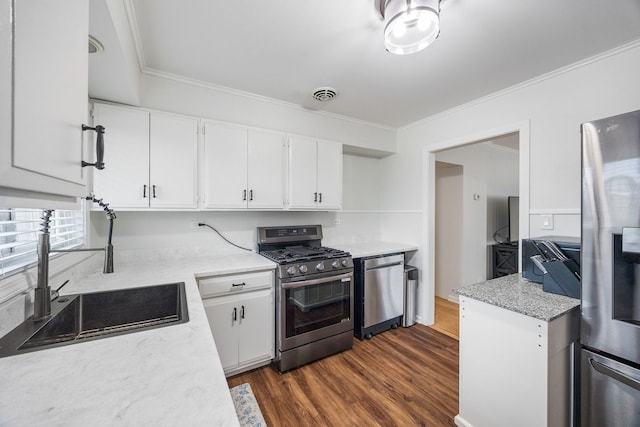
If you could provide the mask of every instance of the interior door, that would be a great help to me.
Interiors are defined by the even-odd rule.
[[[240,364],[248,363],[257,360],[274,357],[274,310],[272,289],[252,292],[240,297],[237,305],[239,312],[239,316],[240,334],[238,346],[238,358]]]
[[[189,118],[153,112],[150,118],[150,181],[151,191],[150,206],[164,208],[195,208],[197,204],[196,196],[197,142],[198,120]]]
[[[285,165],[286,161],[285,146],[285,139],[284,134],[250,129],[248,133],[248,185],[249,193],[248,207],[256,209],[281,209],[284,205],[285,177]]]
[[[105,129],[105,168],[101,170],[94,170],[94,192],[98,198],[102,198],[114,208],[122,207],[131,208],[149,207],[149,113],[141,110],[103,104],[95,104],[94,111],[94,122],[103,125]]]
[[[229,126],[211,122],[207,122],[205,126],[204,151],[204,191],[205,195],[204,208],[236,209],[247,207],[248,194],[247,183],[247,128]]]

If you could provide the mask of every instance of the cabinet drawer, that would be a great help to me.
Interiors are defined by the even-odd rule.
[[[198,280],[199,289],[202,297],[208,297],[259,289],[272,287],[274,282],[273,271],[261,271],[259,272],[214,276]]]

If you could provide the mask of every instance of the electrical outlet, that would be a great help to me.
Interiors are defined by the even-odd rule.
[[[542,222],[541,229],[546,230],[553,230],[554,226],[553,215],[542,215]]]

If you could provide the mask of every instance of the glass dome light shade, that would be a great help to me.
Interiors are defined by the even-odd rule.
[[[409,54],[417,52],[423,49],[433,42],[439,36],[439,0],[381,0],[385,2],[384,12],[385,28],[384,33],[386,50],[395,54]]]

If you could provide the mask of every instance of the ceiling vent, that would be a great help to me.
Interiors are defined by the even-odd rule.
[[[314,89],[313,95],[312,95],[314,99],[318,101],[325,102],[329,101],[333,99],[337,96],[337,94],[336,90],[330,87],[322,87],[315,90]]]

